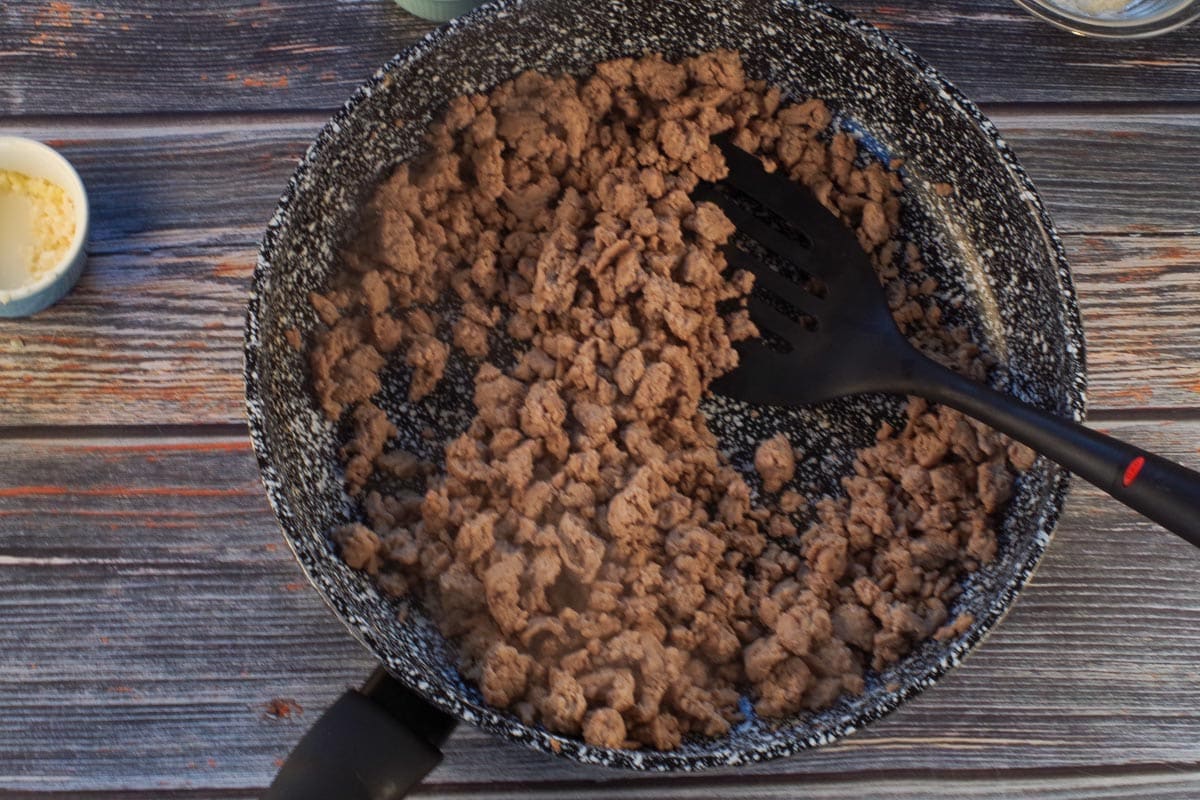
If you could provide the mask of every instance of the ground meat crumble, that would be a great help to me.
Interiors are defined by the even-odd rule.
[[[761,497],[720,456],[698,404],[711,381],[737,366],[734,341],[758,335],[745,310],[718,314],[718,304],[746,297],[754,278],[726,273],[722,248],[734,228],[718,207],[689,198],[698,181],[721,179],[727,167],[711,139],[722,132],[811,190],[849,225],[874,259],[897,322],[925,351],[978,378],[988,365],[964,331],[944,328],[916,247],[898,240],[901,182],[888,165],[860,160],[854,138],[830,131],[831,115],[821,100],[785,104],[778,90],[746,78],[737,54],[717,51],[672,64],[657,56],[604,62],[587,78],[526,73],[486,94],[458,97],[428,134],[428,153],[418,162],[399,165],[367,204],[360,234],[343,254],[344,268],[328,291],[309,298],[323,325],[309,351],[314,390],[329,419],[348,417],[352,433],[343,451],[347,488],[361,500],[367,520],[331,532],[347,564],[370,572],[389,594],[417,593],[461,655],[461,669],[491,703],[557,732],[603,746],[675,748],[686,735],[720,736],[738,719],[737,698],[748,690],[758,714],[773,716],[826,707],[844,692],[862,691],[864,671],[894,663],[925,637],[954,637],[972,621],[949,613],[961,577],[996,554],[991,515],[1002,508],[1031,454],[957,412],[910,399],[904,429],[885,427],[857,459],[840,498],[807,498],[792,485],[796,456],[782,435],[762,444],[754,461],[767,494]],[[390,361],[406,364],[414,401],[437,389],[453,347],[476,359],[474,419],[465,433],[446,445],[444,474],[387,445],[397,430],[371,399],[381,388],[380,372]],[[425,481],[425,493],[382,494],[365,488],[374,472]],[[521,345],[516,363],[503,369],[488,361],[498,329]],[[445,293],[462,308],[453,320],[441,320],[429,307]],[[817,521],[799,532],[791,515],[806,508]]]

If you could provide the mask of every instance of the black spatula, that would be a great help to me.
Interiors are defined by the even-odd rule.
[[[872,392],[916,395],[954,407],[1042,453],[1196,546],[1200,546],[1200,473],[1024,403],[959,375],[918,352],[896,327],[874,269],[856,237],[806,189],[780,174],[767,172],[758,159],[726,141],[720,142],[730,169],[726,181],[700,186],[694,199],[712,201],[725,211],[749,247],[728,246],[725,252],[731,268],[747,270],[755,275],[755,292],[748,301],[751,317],[765,336],[739,345],[740,366],[712,386],[714,392],[752,403],[772,405],[803,405],[854,394]]]

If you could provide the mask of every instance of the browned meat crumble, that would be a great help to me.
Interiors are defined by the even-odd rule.
[[[553,731],[605,746],[675,748],[686,734],[721,735],[738,719],[737,698],[748,689],[761,716],[826,707],[844,692],[861,692],[864,672],[898,660],[923,638],[957,636],[972,620],[948,614],[962,575],[995,556],[994,518],[1032,454],[956,412],[911,399],[905,428],[879,430],[876,444],[860,452],[842,498],[807,498],[792,485],[796,456],[783,436],[763,442],[754,461],[767,494],[761,497],[722,459],[698,405],[710,382],[737,365],[733,342],[758,334],[744,310],[723,317],[717,304],[747,295],[753,276],[727,273],[720,249],[734,228],[718,207],[688,198],[698,181],[721,179],[727,167],[711,138],[722,132],[805,186],[853,228],[876,264],[897,322],[922,348],[970,375],[983,376],[986,360],[962,330],[944,328],[916,247],[897,239],[902,183],[886,164],[859,161],[854,138],[830,131],[831,115],[820,99],[787,104],[776,89],[746,78],[737,53],[715,51],[673,65],[656,56],[601,63],[587,79],[526,73],[486,94],[456,98],[429,135],[426,156],[401,166],[374,193],[332,288],[310,300],[323,325],[309,351],[315,394],[331,420],[348,413],[354,433],[342,451],[348,489],[361,498],[367,519],[331,533],[348,565],[368,571],[390,595],[416,594],[460,650],[462,671],[492,703]],[[387,445],[397,430],[374,401],[385,364],[399,359],[411,369],[410,396],[417,401],[437,387],[452,347],[480,360],[473,390],[477,412],[467,432],[446,445],[444,474]],[[374,472],[427,481],[424,495],[363,490]],[[488,361],[497,327],[525,348],[514,366],[503,369]],[[461,301],[461,314],[442,321],[428,308],[447,292]],[[816,521],[799,532],[791,515],[812,505]],[[451,342],[438,337],[439,321],[451,326]]]

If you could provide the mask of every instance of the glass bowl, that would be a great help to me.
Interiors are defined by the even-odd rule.
[[[1088,11],[1089,6],[1105,6],[1104,0],[1014,0],[1021,6],[1036,16],[1077,34],[1110,38],[1138,38],[1159,35],[1178,28],[1200,17],[1200,0],[1131,0],[1123,9],[1112,11]],[[1107,3],[1114,6],[1120,3]]]

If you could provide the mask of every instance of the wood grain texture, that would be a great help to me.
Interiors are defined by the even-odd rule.
[[[374,662],[330,614],[292,560],[263,496],[241,422],[241,329],[246,287],[258,238],[297,160],[331,111],[388,57],[432,28],[383,0],[212,0],[193,4],[149,0],[0,0],[0,131],[50,140],[79,166],[93,200],[93,257],[80,287],[62,304],[27,321],[0,321],[0,740],[0,800],[250,800],[258,797],[289,748],[337,695],[369,674]],[[1085,486],[1077,486],[1043,567],[1009,618],[968,663],[891,717],[843,743],[783,762],[692,776],[647,776],[577,767],[463,728],[449,741],[445,761],[418,795],[431,798],[781,798],[1182,800],[1200,797],[1200,587],[1194,579],[1197,552]],[[1191,180],[1200,150],[1200,24],[1151,42],[1103,42],[1072,37],[1031,18],[1009,0],[837,0],[913,47],[990,113],[1042,191],[1072,256],[1088,336],[1092,403],[1109,432],[1200,466],[1200,198]],[[300,710],[283,720],[266,713],[274,698],[292,699]],[[21,426],[68,426],[22,438]]]
[[[705,800],[718,796],[726,800],[795,800],[798,796],[810,800],[844,800],[848,798],[885,798],[889,800],[1024,800],[1034,796],[1048,800],[1188,800],[1195,797],[1198,776],[1194,772],[1109,776],[1076,774],[1065,777],[1051,776],[1010,777],[1006,775],[966,777],[949,774],[921,776],[887,776],[859,778],[843,776],[815,780],[806,779],[799,785],[790,781],[781,783],[728,781],[714,785],[703,778],[674,779],[654,788],[654,797],[664,800]],[[569,796],[578,800],[602,800],[644,797],[645,789],[639,786],[613,787],[576,786],[569,789]],[[524,797],[563,797],[562,789],[555,787],[543,792],[522,787],[486,793],[492,800],[520,800]],[[441,791],[435,787],[418,795],[431,800],[464,796],[455,791]]]
[[[1091,770],[1067,771],[1065,775],[1037,771],[1019,771],[984,775],[945,773],[924,775],[850,776],[807,776],[800,785],[790,781],[775,782],[760,778],[751,783],[682,775],[666,777],[652,784],[642,781],[631,785],[564,782],[487,787],[473,785],[420,787],[409,796],[432,800],[451,800],[455,798],[487,798],[491,800],[558,799],[568,797],[578,800],[643,800],[650,796],[664,800],[781,800],[843,800],[860,797],[869,800],[1027,800],[1032,797],[1054,800],[1194,800],[1198,777],[1194,770],[1130,771],[1112,774]],[[22,792],[0,793],[4,800],[204,800],[259,800],[260,789],[144,791],[65,793]]]
[[[226,116],[200,119],[71,121],[32,124],[0,118],[0,133],[35,137],[56,146],[77,166],[88,188],[93,210],[92,251],[103,254],[173,245],[256,245],[294,166],[327,118],[320,114],[296,114],[283,116]],[[1200,198],[1183,176],[1193,170],[1200,150],[1200,113],[1156,113],[1102,112],[1050,114],[1000,110],[991,117],[1033,178],[1060,230],[1066,233],[1151,234],[1200,233]]]
[[[131,424],[241,422],[244,418],[243,386],[241,373],[244,308],[254,254],[245,248],[157,248],[151,252],[93,256],[82,279],[70,295],[52,309],[25,320],[0,320],[0,396],[5,398],[4,424]]]
[[[1200,305],[1200,236],[1125,237],[1067,236],[1066,244],[1082,315],[1088,352],[1089,398],[1091,412],[1118,409],[1185,407],[1200,404],[1200,319],[1195,312]]]
[[[433,27],[406,14],[384,0],[298,1],[214,0],[201,4],[171,4],[146,0],[36,0],[0,6],[0,113],[14,115],[179,111],[231,111],[334,108],[384,61]],[[843,0],[841,6],[880,26],[915,49],[970,96],[981,102],[1199,101],[1200,92],[1200,30],[1192,27],[1153,41],[1108,42],[1076,38],[1032,18],[1008,0],[906,0],[883,6],[871,0]]]
[[[0,449],[0,610],[0,790],[116,791],[203,788],[239,790],[265,785],[280,759],[337,694],[369,673],[372,661],[326,610],[290,558],[262,497],[248,445],[242,438],[99,439],[81,441],[3,440]],[[502,783],[552,781],[544,796],[591,788],[600,798],[614,780],[685,793],[714,785],[735,790],[749,773],[765,779],[740,797],[782,797],[788,780],[887,782],[904,777],[923,787],[929,769],[948,774],[1004,769],[1081,770],[1200,762],[1200,684],[1193,666],[1200,657],[1200,598],[1194,550],[1081,484],[1072,494],[1068,514],[1041,569],[1009,618],[964,666],[882,723],[840,744],[785,761],[675,781],[570,765],[463,727],[453,737],[430,787],[445,794]],[[1200,422],[1110,423],[1108,429],[1194,466],[1200,465]],[[1169,798],[1200,794],[1200,774],[1157,776]],[[265,705],[273,698],[293,698],[304,710],[288,719],[270,718]],[[1069,779],[1055,797],[1121,797]]]
[[[64,302],[28,321],[0,321],[0,393],[10,400],[4,422],[11,425],[222,423],[242,420],[240,364],[242,313],[255,244],[296,161],[322,121],[318,116],[296,116],[283,119],[245,118],[196,123],[180,120],[148,133],[143,123],[95,122],[72,128],[0,124],[0,131],[35,135],[59,146],[79,167],[90,189],[94,217],[93,256],[79,286]],[[1200,258],[1200,197],[1180,175],[1187,173],[1200,146],[1200,115],[1002,115],[998,121],[1025,161],[1067,237],[1089,338],[1094,408],[1175,407],[1195,405],[1200,389],[1200,319],[1195,316]]]
[[[335,107],[396,52],[415,41],[433,27],[380,0],[277,2],[273,0],[215,0],[193,4],[131,0],[76,0],[53,2],[40,1],[5,3],[0,11],[0,110],[8,114],[109,113],[236,110],[247,111]]]
[[[158,124],[149,119],[109,122],[69,122],[51,125],[25,125],[12,121],[0,121],[0,134],[32,136],[57,148],[75,165],[88,190],[92,216],[90,252],[96,256],[117,253],[151,253],[160,247],[236,246],[255,247],[298,161],[323,124],[323,116],[297,115],[279,119],[226,117],[217,122],[178,119]]]
[[[171,246],[136,252],[95,255],[76,290],[52,309],[25,321],[0,320],[0,393],[5,399],[4,425],[154,424],[235,423],[244,419],[241,357],[244,302],[255,253],[248,248]],[[1071,236],[1067,238],[1088,339],[1092,410],[1195,407],[1200,401],[1200,316],[1200,236]]]

